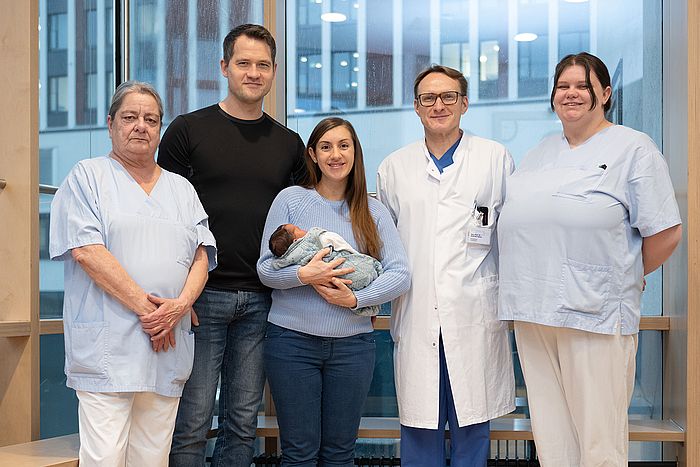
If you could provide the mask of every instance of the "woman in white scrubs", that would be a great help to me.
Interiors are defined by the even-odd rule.
[[[658,268],[671,254],[681,238],[681,221],[666,162],[652,140],[645,134],[610,122],[604,115],[611,105],[610,74],[601,60],[585,52],[565,57],[556,67],[550,103],[562,123],[564,133],[549,136],[527,154],[507,183],[507,195],[499,222],[500,279],[499,318],[514,321],[517,346],[527,388],[533,433],[542,467],[576,467],[627,466],[628,433],[627,412],[634,385],[635,359],[644,276]]]
[[[64,310],[65,364],[68,387],[75,389],[79,400],[80,466],[166,466],[180,395],[192,369],[194,345],[190,312],[216,262],[215,240],[208,228],[207,216],[192,186],[184,178],[161,169],[155,162],[154,156],[160,140],[162,103],[155,89],[146,83],[125,82],[115,90],[107,120],[112,149],[109,155],[80,161],[71,171],[57,192],[51,206],[50,251],[52,259],[64,261],[65,287]]]

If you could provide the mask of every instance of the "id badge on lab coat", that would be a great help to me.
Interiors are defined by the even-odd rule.
[[[471,226],[467,233],[467,242],[471,244],[489,246],[491,243],[491,237],[492,229],[487,227],[475,226]]]

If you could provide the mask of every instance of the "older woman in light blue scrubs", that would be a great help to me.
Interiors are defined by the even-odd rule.
[[[499,222],[500,279],[499,318],[514,320],[516,340],[526,384],[534,438],[542,467],[627,466],[628,435],[627,412],[634,385],[635,359],[644,276],[658,268],[671,254],[681,238],[681,221],[667,166],[653,141],[643,133],[609,122],[604,115],[611,105],[610,74],[601,60],[587,53],[566,56],[556,67],[550,105],[562,122],[563,133],[549,136],[527,154],[507,183],[507,195]]]
[[[207,216],[192,186],[184,178],[157,167],[154,157],[160,138],[162,103],[156,91],[147,83],[127,82],[118,87],[113,97],[107,120],[112,149],[109,155],[81,161],[73,168],[57,192],[51,206],[50,251],[52,259],[64,261],[65,285],[64,310],[65,368],[68,386],[76,390],[79,401],[80,466],[166,466],[180,394],[192,368],[194,345],[190,314],[194,302],[204,287],[208,273],[216,264],[215,240],[208,228]]]

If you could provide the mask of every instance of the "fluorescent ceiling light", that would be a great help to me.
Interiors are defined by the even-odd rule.
[[[327,22],[333,23],[338,22],[342,22],[346,21],[347,18],[345,14],[334,12],[330,12],[326,13],[321,14],[321,20]]]
[[[525,32],[526,33],[519,33],[514,36],[514,40],[518,42],[530,42],[535,40],[538,38],[537,34]]]

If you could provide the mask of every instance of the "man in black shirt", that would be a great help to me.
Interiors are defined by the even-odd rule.
[[[212,466],[249,467],[252,460],[258,409],[264,384],[262,344],[270,305],[270,291],[259,282],[256,270],[264,224],[269,207],[279,191],[289,185],[298,183],[305,174],[304,145],[299,135],[280,124],[262,111],[263,100],[270,90],[276,72],[274,39],[263,26],[246,24],[232,29],[224,40],[221,70],[228,82],[228,95],[222,102],[175,118],[164,134],[159,149],[158,162],[163,168],[184,175],[194,185],[209,216],[210,227],[217,241],[219,266],[210,273],[206,288],[194,306],[200,326],[193,328],[195,335],[195,354],[192,374],[185,386],[179,408],[170,456],[170,466],[203,466],[205,458],[206,434],[211,426],[218,379],[221,374],[218,423],[219,433],[212,459]]]

